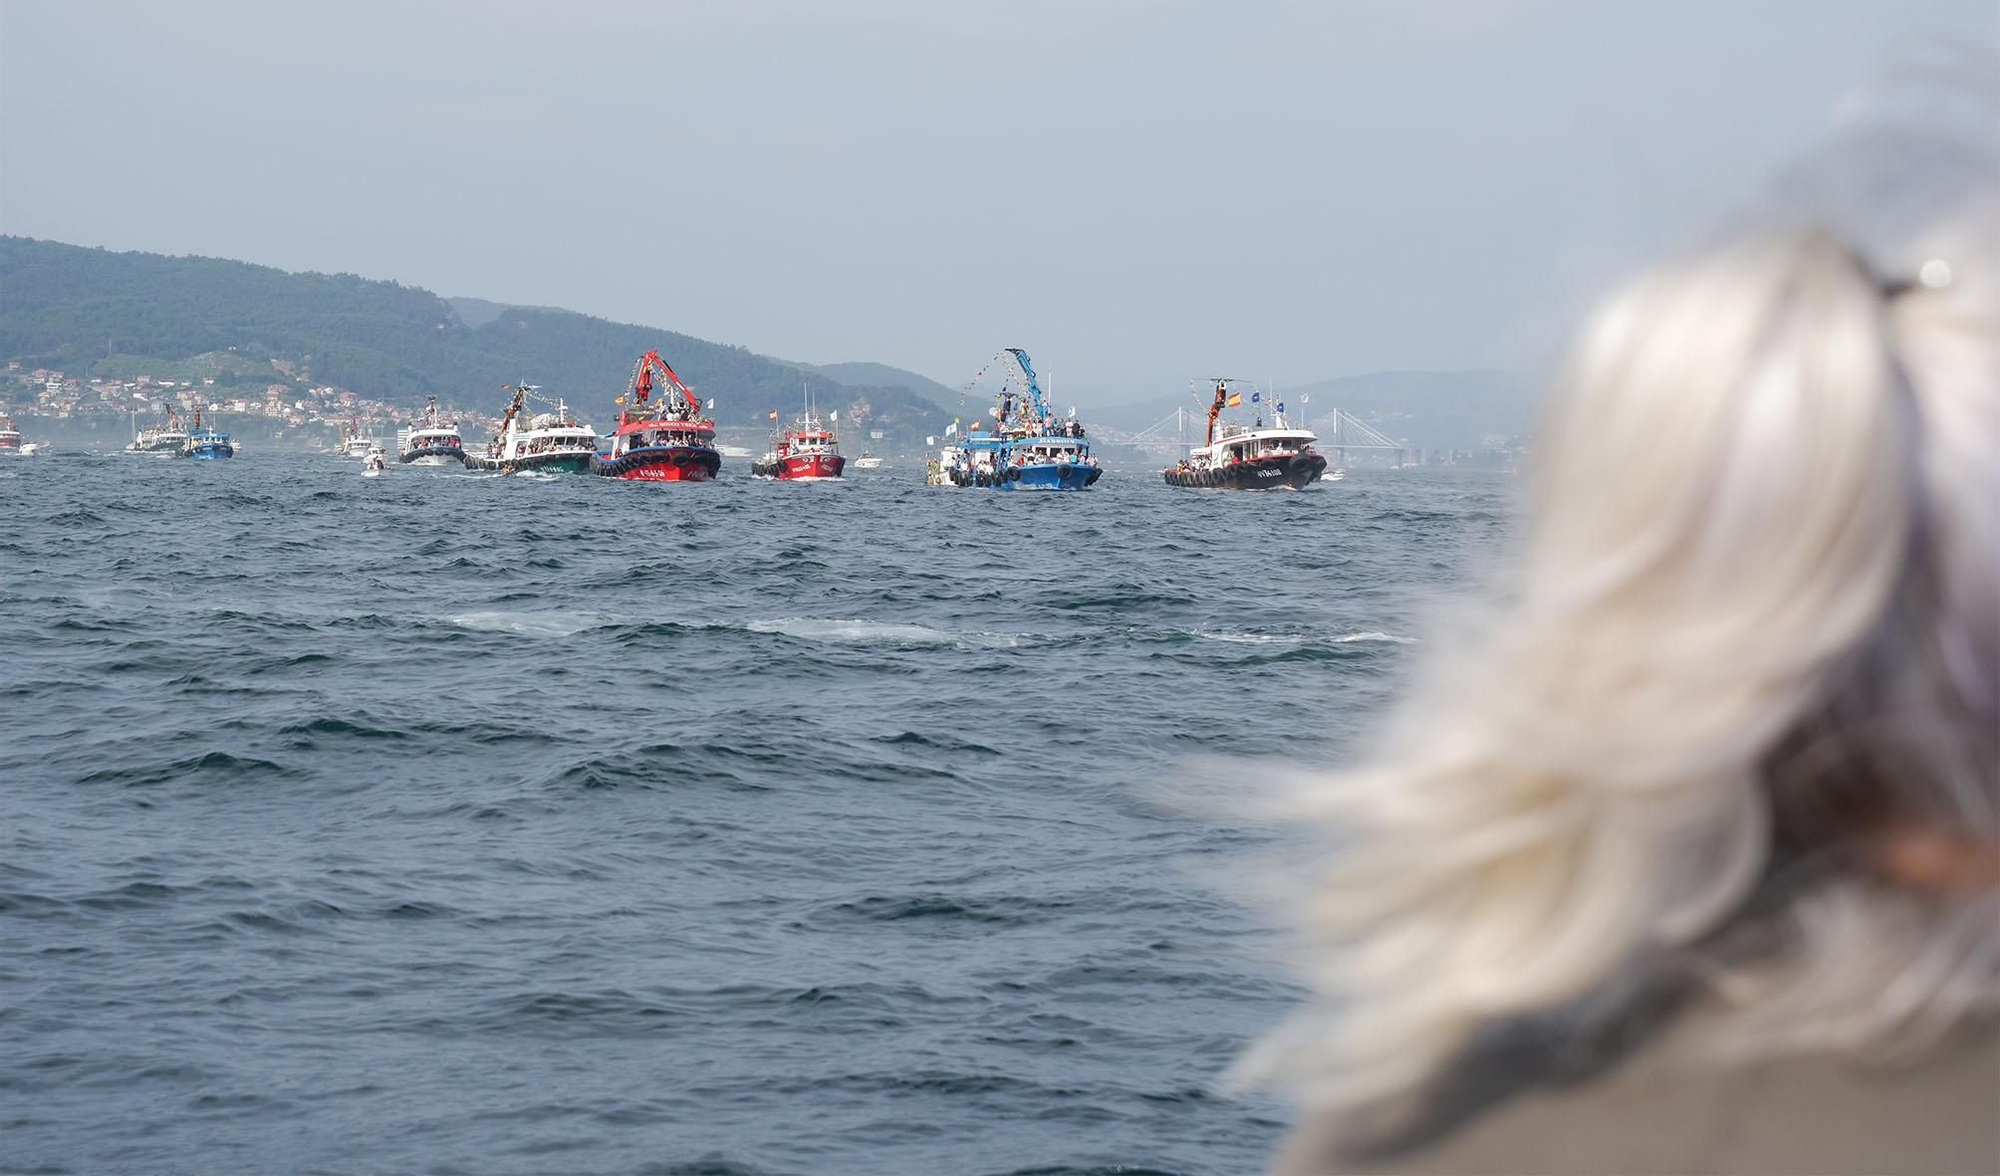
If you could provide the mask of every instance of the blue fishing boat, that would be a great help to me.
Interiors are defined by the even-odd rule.
[[[995,396],[991,429],[976,419],[959,443],[942,448],[938,458],[927,463],[927,482],[932,485],[972,486],[1009,490],[1083,490],[1094,484],[1102,473],[1074,409],[1068,417],[1058,417],[1049,405],[1024,349],[1010,348],[997,358],[1009,361],[1015,372]],[[957,433],[957,421],[946,432]]]
[[[177,456],[184,458],[203,460],[216,460],[232,458],[235,454],[235,449],[228,434],[210,427],[204,428],[201,422],[202,413],[198,409],[194,417],[193,426]]]

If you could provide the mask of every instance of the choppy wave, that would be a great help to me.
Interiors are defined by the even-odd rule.
[[[1258,500],[1174,493],[1149,472],[1113,471],[1088,495],[1035,497],[924,491],[912,466],[817,494],[750,482],[739,465],[702,491],[402,468],[382,480],[271,450],[205,469],[154,461],[17,463],[0,557],[0,962],[13,996],[0,1011],[0,1086],[21,1108],[0,1118],[1,1168],[74,1172],[573,1171],[730,1176],[1245,1172],[1262,1168],[1284,1125],[1282,1107],[1210,1094],[1213,1078],[1297,997],[1275,968],[1268,922],[1205,889],[1201,867],[1270,835],[1235,812],[1156,805],[1153,786],[1173,778],[1218,796],[1240,772],[1334,762],[1420,648],[1412,594],[1446,586],[1505,517],[1500,486],[1357,474],[1319,493]],[[216,557],[191,559],[174,520],[199,514]]]
[[[538,637],[563,637],[602,627],[611,622],[604,618],[583,614],[525,611],[485,610],[452,615],[446,618],[450,624],[472,631],[509,633]]]
[[[826,619],[791,617],[771,620],[752,620],[744,626],[753,632],[774,633],[809,641],[854,645],[879,645],[903,647],[952,646],[967,648],[1008,648],[1021,644],[1021,635],[969,631],[951,632],[917,624],[847,619]]]

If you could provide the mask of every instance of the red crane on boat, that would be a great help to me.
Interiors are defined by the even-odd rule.
[[[1227,394],[1227,380],[1219,377],[1215,382],[1215,394],[1207,413],[1207,424],[1204,445],[1213,445],[1215,429],[1220,413],[1224,407]]]
[[[628,391],[634,404],[644,404],[655,389],[654,375],[656,371],[663,377],[674,399],[683,403],[674,407],[684,407],[691,413],[700,406],[693,393],[684,383],[656,350],[649,350],[639,358]]]

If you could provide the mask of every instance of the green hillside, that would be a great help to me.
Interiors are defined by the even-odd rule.
[[[293,273],[229,260],[108,251],[17,237],[0,237],[0,359],[82,375],[122,375],[156,364],[186,371],[196,358],[222,352],[260,372],[273,360],[286,362],[301,378],[383,400],[415,404],[428,394],[486,411],[500,406],[502,384],[524,379],[594,411],[623,390],[638,354],[656,347],[703,398],[715,398],[718,424],[752,425],[799,402],[802,381],[825,409],[840,408],[843,425],[882,430],[898,445],[919,442],[950,419],[937,403],[907,386],[847,382],[734,347],[656,329],[552,309],[516,307],[470,299],[448,301],[426,290],[344,274]]]

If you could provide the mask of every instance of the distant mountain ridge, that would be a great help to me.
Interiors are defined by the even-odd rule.
[[[489,412],[505,399],[500,386],[524,378],[600,417],[627,385],[633,362],[645,350],[658,348],[704,399],[714,397],[719,425],[762,425],[769,410],[787,411],[798,403],[802,379],[818,403],[858,429],[881,430],[892,443],[911,444],[941,430],[949,418],[935,401],[906,384],[859,383],[727,345],[641,325],[612,322],[564,310],[513,306],[469,298],[446,299],[423,289],[346,274],[293,273],[237,261],[106,250],[0,235],[0,358],[83,376],[114,355],[125,368],[136,358],[176,363],[219,350],[289,364],[303,378],[391,402],[417,405],[428,395]]]
[[[820,374],[847,386],[896,386],[905,387],[947,410],[955,410],[961,399],[960,391],[913,372],[874,362],[844,362],[824,365],[796,364],[800,368]]]
[[[463,296],[448,296],[443,299],[454,311],[462,324],[471,329],[477,329],[499,319],[507,310],[519,310],[558,313],[571,313],[555,307],[510,304]]]

